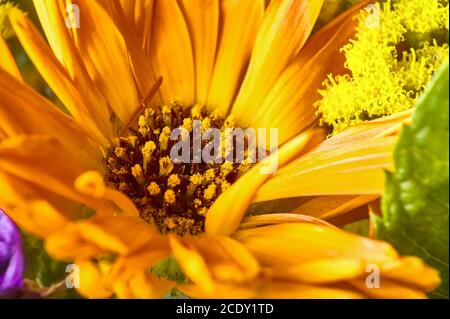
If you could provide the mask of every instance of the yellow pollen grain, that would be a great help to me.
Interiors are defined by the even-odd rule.
[[[205,173],[204,175],[205,181],[209,183],[212,182],[215,178],[215,170],[213,169],[208,169]]]
[[[230,188],[231,184],[229,182],[225,181],[224,180],[221,184],[221,188],[222,192],[224,192],[228,189]]]
[[[236,125],[236,121],[234,116],[233,115],[229,115],[225,120],[224,125],[222,125],[226,128],[234,128]]]
[[[201,123],[202,130],[206,130],[210,128],[211,128],[211,118],[207,117],[203,119]]]
[[[199,199],[194,199],[194,207],[197,208],[201,207],[202,205],[202,201]]]
[[[131,168],[131,172],[133,176],[137,178],[138,177],[142,177],[143,175],[142,171],[142,167],[138,164],[137,164]]]
[[[181,182],[179,176],[175,174],[173,174],[169,176],[167,183],[168,186],[173,188],[174,187],[179,186]]]
[[[141,150],[142,154],[144,158],[150,158],[151,156],[151,155],[156,148],[156,146],[154,142],[152,141],[147,141],[144,146]]]
[[[136,180],[139,184],[143,184],[145,182],[143,174],[142,168],[138,163],[131,168],[131,172],[133,176],[134,176]]]
[[[228,162],[225,162],[221,167],[221,175],[224,179],[225,178],[233,171],[233,167],[232,163]]]
[[[154,182],[151,182],[147,189],[150,194],[150,195],[154,196],[158,195],[161,191],[161,190],[158,184]]]
[[[127,137],[127,142],[134,147],[136,146],[137,136],[131,135]]]
[[[169,217],[164,220],[164,224],[167,228],[171,230],[175,228],[177,226],[173,218]]]
[[[202,116],[202,107],[198,104],[193,107],[192,106],[191,113],[192,117],[195,119],[200,119]]]
[[[205,217],[206,217],[208,209],[206,207],[202,207],[204,208],[201,208],[198,212],[199,215]]]
[[[165,124],[168,126],[171,126],[172,124],[172,108],[170,106],[164,105],[162,108],[163,119]]]
[[[194,185],[200,185],[202,182],[202,178],[201,174],[197,173],[193,175],[189,178],[190,182]]]
[[[119,169],[114,168],[113,171],[112,169],[113,174],[118,175],[126,175],[128,172],[126,168],[122,167]]]
[[[216,195],[217,186],[214,184],[209,184],[207,188],[205,189],[204,194],[204,198],[207,200],[212,200]]]
[[[123,192],[124,191],[128,189],[128,187],[127,183],[123,182],[120,182],[118,186],[119,190]]]
[[[110,157],[107,159],[107,163],[112,166],[116,165],[117,163],[116,159],[112,158],[114,157]]]
[[[183,128],[189,131],[190,132],[192,131],[193,127],[193,123],[192,119],[188,118],[185,118],[183,121],[182,128]]]
[[[159,137],[160,147],[162,150],[166,150],[168,146],[168,142],[170,138],[171,131],[169,127],[167,126],[165,126],[162,131]]]
[[[174,165],[168,156],[165,157],[161,158],[160,158],[159,162],[160,168],[159,170],[160,176],[168,176],[172,171],[174,167]]]
[[[140,127],[138,130],[141,135],[144,136],[148,135],[150,133],[150,129],[146,127]]]
[[[124,157],[126,153],[124,148],[122,147],[117,147],[114,152],[116,156],[120,158]]]
[[[174,191],[172,190],[167,190],[164,194],[164,201],[169,204],[171,204],[175,203],[176,199],[176,196]]]

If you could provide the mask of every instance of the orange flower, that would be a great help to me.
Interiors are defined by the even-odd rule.
[[[67,29],[65,0],[35,0],[35,6],[47,38],[48,44],[24,14],[13,8],[7,14],[15,33],[42,76],[62,102],[70,116],[61,111],[23,82],[4,42],[0,40],[0,200],[14,220],[23,228],[44,239],[47,251],[55,258],[74,261],[80,266],[80,293],[89,297],[157,298],[177,283],[156,278],[149,270],[162,259],[173,254],[190,282],[178,288],[192,296],[260,298],[295,297],[305,298],[402,297],[421,297],[440,282],[437,273],[414,257],[401,257],[387,244],[347,233],[327,223],[342,217],[354,219],[358,210],[379,198],[383,190],[384,170],[393,168],[392,152],[401,126],[410,120],[411,111],[368,122],[326,139],[317,126],[316,110],[313,105],[318,98],[317,91],[328,73],[342,74],[344,58],[338,50],[352,36],[355,22],[351,16],[363,6],[354,7],[309,38],[323,1],[275,0],[266,8],[264,0],[116,1],[98,0],[76,1],[81,15],[79,28]],[[280,169],[273,175],[263,175],[258,172],[264,161],[255,165],[211,166],[206,169],[179,166],[167,157],[168,132],[179,124],[190,130],[193,119],[201,119],[204,127],[220,122],[223,127],[277,128],[281,148],[270,156],[277,158]],[[365,285],[367,267],[375,265],[380,269],[381,289],[371,289]],[[275,204],[270,213],[263,210],[264,202],[291,198],[294,208]],[[260,214],[247,214],[251,203]]]

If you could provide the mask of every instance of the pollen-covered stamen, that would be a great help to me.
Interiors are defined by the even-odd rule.
[[[253,165],[248,160],[241,164],[232,162],[192,162],[194,140],[198,142],[198,137],[194,138],[195,128],[200,129],[202,133],[211,128],[219,128],[224,134],[226,129],[235,129],[236,123],[232,116],[224,119],[216,112],[209,114],[199,105],[184,107],[175,102],[169,105],[144,109],[142,113],[137,120],[138,125],[135,129],[131,129],[128,136],[118,138],[109,151],[105,162],[108,168],[107,181],[126,194],[132,199],[140,211],[141,216],[145,221],[155,224],[162,233],[173,232],[180,234],[196,234],[204,231],[204,221],[208,210],[220,194],[228,188],[245,172]],[[186,139],[190,141],[190,155],[191,160],[187,163],[173,162],[170,157],[171,148],[177,143]],[[230,153],[230,145],[223,139],[225,133],[221,138],[223,157]],[[178,128],[184,128],[178,140],[170,140],[171,132]],[[201,149],[211,141],[201,139]],[[201,125],[193,127],[197,120]],[[242,155],[247,157],[247,151]]]

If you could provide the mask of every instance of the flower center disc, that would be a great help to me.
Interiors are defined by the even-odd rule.
[[[194,144],[201,145],[202,150],[212,140],[197,137],[196,130],[202,133],[211,128],[216,128],[223,132],[227,129],[234,129],[235,125],[232,115],[225,119],[216,113],[210,114],[197,105],[186,107],[174,102],[168,106],[147,108],[139,118],[137,129],[130,129],[130,134],[126,137],[117,138],[113,147],[109,149],[105,160],[108,170],[106,177],[108,183],[113,185],[131,198],[139,210],[142,218],[147,222],[153,224],[163,233],[173,232],[182,235],[190,234],[194,235],[204,231],[204,222],[208,209],[218,197],[224,191],[251,167],[247,152],[241,155],[246,158],[240,163],[225,161],[212,161],[206,162],[192,159]],[[180,162],[171,158],[171,148],[180,141],[188,139],[190,151],[189,161]],[[174,129],[183,130],[186,134],[179,136],[178,140],[171,139],[171,134]],[[222,141],[221,148],[226,152],[225,147],[226,143]]]

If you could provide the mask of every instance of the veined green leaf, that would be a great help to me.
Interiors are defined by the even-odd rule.
[[[449,93],[448,89],[449,81],[449,67],[447,61],[437,73],[422,97],[418,102],[412,125],[404,127],[395,151],[396,173],[387,173],[386,187],[382,205],[384,217],[375,219],[376,236],[393,244],[402,255],[413,255],[421,257],[431,266],[440,271],[442,282],[439,288],[432,293],[430,297],[441,298],[448,298],[449,225]]]

